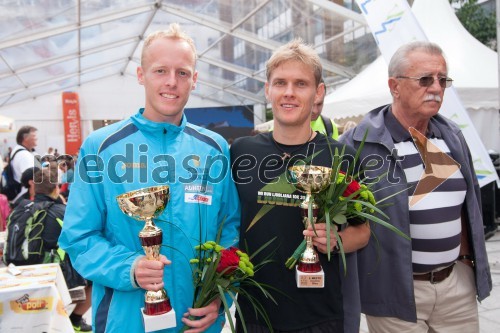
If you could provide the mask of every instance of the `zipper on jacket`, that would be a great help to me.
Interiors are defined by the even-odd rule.
[[[165,251],[168,258],[170,258],[173,256],[169,248],[171,246],[175,248],[174,238],[171,228],[167,234],[167,230],[163,230],[163,238],[162,243],[169,244],[169,247],[166,247]],[[162,152],[162,153],[168,156],[168,147],[169,147],[167,135],[169,131],[165,128],[163,128]],[[173,220],[173,215],[172,211],[167,208],[172,204],[168,204],[164,211],[167,215],[167,219]],[[171,279],[171,292],[175,292],[176,288],[175,279]],[[167,281],[164,280],[165,284],[164,289],[168,291],[170,286],[167,286]],[[172,275],[175,276],[175,269],[171,267],[172,271]],[[170,191],[172,191],[172,185],[167,183],[170,187]],[[168,240],[166,239],[168,234]]]

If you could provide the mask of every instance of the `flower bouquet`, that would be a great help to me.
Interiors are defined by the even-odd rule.
[[[409,239],[409,237],[391,224],[386,221],[390,218],[379,209],[382,207],[382,202],[406,190],[406,189],[396,192],[385,198],[376,201],[373,191],[371,189],[384,175],[381,176],[369,183],[364,180],[356,181],[355,178],[359,177],[360,172],[355,172],[355,166],[363,147],[364,141],[363,140],[355,156],[353,161],[345,172],[340,170],[342,162],[341,156],[344,156],[345,146],[339,154],[338,148],[331,152],[332,162],[330,180],[328,187],[315,195],[315,200],[319,207],[318,217],[316,221],[311,218],[312,214],[310,205],[308,215],[313,229],[315,232],[314,223],[326,223],[327,245],[329,249],[331,243],[330,234],[332,229],[336,238],[340,254],[344,267],[344,271],[346,271],[346,265],[345,254],[342,242],[337,230],[338,226],[346,223],[350,219],[360,219],[363,221],[371,221],[379,224],[395,232],[404,238]],[[291,256],[286,260],[285,264],[288,269],[293,269],[300,258],[306,247],[306,242],[304,239]],[[331,255],[330,251],[327,255],[329,260]]]
[[[254,273],[270,261],[271,253],[260,263],[255,265],[251,262],[252,258],[263,250],[275,240],[273,239],[266,243],[251,256],[235,247],[225,248],[218,244],[218,240],[220,237],[220,230],[215,241],[207,241],[194,247],[197,254],[196,257],[190,260],[192,266],[194,286],[195,287],[193,308],[200,308],[208,305],[218,298],[221,299],[232,332],[236,331],[229,309],[231,305],[230,301],[234,302],[244,332],[247,332],[245,322],[237,301],[236,295],[239,294],[245,295],[252,304],[254,310],[262,316],[269,328],[271,326],[270,321],[261,304],[251,295],[245,291],[245,286],[254,286],[275,303],[274,299],[268,290],[270,286],[260,284],[253,279]],[[185,326],[183,331],[187,329]]]

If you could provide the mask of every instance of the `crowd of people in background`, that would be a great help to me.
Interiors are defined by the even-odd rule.
[[[67,200],[74,175],[74,166],[78,155],[60,155],[57,150],[50,147],[46,154],[41,155],[37,154],[36,149],[38,140],[36,127],[31,126],[23,126],[17,132],[17,144],[14,148],[10,148],[4,160],[4,165],[11,163],[14,179],[21,184],[19,193],[15,198],[9,201],[5,194],[0,194],[0,231],[7,230],[7,222],[16,223],[15,218],[22,215],[14,214],[16,210],[25,210],[33,203],[37,207],[50,202],[44,222],[44,227],[41,236],[45,253],[47,254],[40,263],[60,262],[65,264],[63,271],[68,288],[83,286],[85,295],[80,301],[76,302],[73,311],[69,316],[75,330],[79,332],[91,332],[92,328],[82,316],[91,308],[91,294],[92,286],[91,282],[84,279],[73,269],[70,260],[59,247],[58,240],[62,229]]]

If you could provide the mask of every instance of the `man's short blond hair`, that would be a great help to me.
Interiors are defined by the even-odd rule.
[[[313,69],[316,86],[318,86],[322,78],[322,66],[320,58],[316,51],[309,45],[303,43],[302,39],[297,38],[278,48],[269,59],[266,65],[266,76],[269,83],[271,75],[274,70],[285,62],[290,61],[298,61]]]
[[[164,38],[176,39],[187,42],[192,49],[195,61],[196,62],[197,57],[197,53],[194,41],[190,36],[183,31],[178,23],[170,23],[168,30],[162,30],[156,31],[148,35],[144,41],[141,57],[141,66],[143,66],[143,62],[145,55],[145,53],[155,39]]]

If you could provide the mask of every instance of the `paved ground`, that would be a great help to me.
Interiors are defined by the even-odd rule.
[[[486,246],[492,275],[493,287],[491,295],[479,305],[480,325],[480,333],[489,333],[500,332],[500,232],[497,232],[493,237],[486,241]]]

